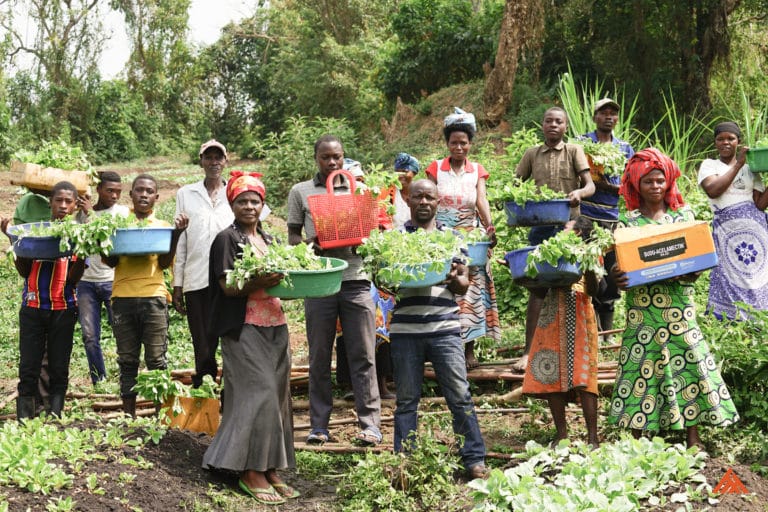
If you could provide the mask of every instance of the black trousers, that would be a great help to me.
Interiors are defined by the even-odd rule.
[[[73,335],[76,319],[76,309],[59,310],[53,311],[22,306],[19,313],[19,350],[20,354],[18,391],[20,396],[36,396],[43,358],[47,351],[48,361],[49,391],[51,395],[65,394],[68,386],[69,366],[73,343]]]
[[[208,334],[210,307],[208,300],[208,288],[184,293],[188,324],[193,343],[196,375],[192,377],[193,386],[197,387],[201,385],[204,375],[210,375],[215,381],[218,371],[216,353],[219,343],[219,338]]]

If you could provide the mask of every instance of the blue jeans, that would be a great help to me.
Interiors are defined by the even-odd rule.
[[[441,392],[452,414],[454,433],[463,436],[464,442],[459,451],[465,468],[484,462],[486,450],[474,408],[467,379],[464,345],[460,335],[425,336],[393,334],[391,336],[391,351],[396,389],[396,400],[394,444],[395,451],[402,451],[404,441],[417,432],[417,410],[421,395],[425,360],[431,360]]]
[[[106,371],[100,342],[101,328],[101,311],[102,303],[106,308],[109,322],[112,326],[113,319],[111,303],[112,282],[100,282],[80,281],[77,286],[78,308],[79,321],[81,326],[82,337],[88,363],[89,374],[93,384],[106,378]]]

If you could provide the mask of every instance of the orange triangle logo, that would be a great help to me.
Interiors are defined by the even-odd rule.
[[[740,480],[734,471],[730,467],[715,488],[713,489],[713,493],[718,494],[748,494],[749,492],[744,484]]]

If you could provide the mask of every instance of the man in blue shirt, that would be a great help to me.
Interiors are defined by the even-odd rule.
[[[607,176],[603,175],[598,178],[593,177],[596,190],[591,197],[583,199],[581,205],[581,214],[589,218],[602,227],[614,231],[618,220],[618,214],[619,188],[621,180],[621,176]],[[634,155],[634,150],[628,142],[621,140],[614,136],[613,131],[618,122],[620,109],[619,104],[610,98],[603,98],[594,104],[593,117],[596,127],[594,131],[584,134],[581,138],[591,140],[596,143],[614,144],[618,146],[627,159]],[[614,304],[620,295],[616,286],[610,278],[606,278],[606,287],[601,287],[601,291],[592,299],[599,321],[600,330],[611,330],[613,325]],[[615,262],[615,252],[611,251],[605,255],[604,262],[607,271]]]

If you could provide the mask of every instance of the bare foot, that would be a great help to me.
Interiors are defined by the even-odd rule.
[[[467,370],[471,370],[476,368],[479,367],[479,362],[472,352],[468,354],[465,354],[466,364],[466,366]]]
[[[522,373],[525,373],[528,363],[528,354],[524,354],[515,364],[514,362],[511,366],[512,370]]]

